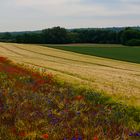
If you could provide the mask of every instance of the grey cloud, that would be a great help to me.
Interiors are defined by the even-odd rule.
[[[123,25],[121,26],[136,25],[140,25],[140,1],[138,0],[0,0],[1,4],[0,5],[0,31],[26,30],[30,30],[39,29],[47,27],[57,26],[58,25],[70,28],[75,27],[90,27],[115,26],[119,25],[117,26]]]

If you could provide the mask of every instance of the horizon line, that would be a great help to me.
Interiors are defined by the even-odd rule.
[[[55,26],[46,28],[39,29],[29,30],[21,30],[7,31],[0,31],[0,33],[9,33],[16,32],[14,33],[19,32],[28,32],[41,31],[45,29],[50,29],[55,27],[59,27],[64,28],[67,30],[80,29],[101,29],[114,28],[125,28],[130,27],[131,28],[136,27],[140,27],[140,25],[132,26],[113,26],[99,27],[76,27],[68,28],[61,26],[57,25],[59,26]]]

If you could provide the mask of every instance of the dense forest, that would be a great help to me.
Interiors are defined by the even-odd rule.
[[[129,27],[118,30],[112,28],[112,29],[107,28],[97,29],[92,28],[80,29],[74,29],[68,30],[64,28],[58,27],[52,27],[54,28],[45,29],[41,31],[31,32],[11,33],[8,32],[4,33],[0,33],[0,41],[3,42],[25,43],[44,44],[56,44],[75,43],[104,43],[121,44],[131,46],[140,46],[140,30],[136,28],[131,28]]]

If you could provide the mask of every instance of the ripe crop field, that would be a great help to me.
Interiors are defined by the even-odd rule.
[[[140,72],[140,64],[114,60],[81,54],[37,45],[24,45],[5,43],[0,43],[0,69],[0,139],[4,140],[33,139],[43,139],[58,140],[62,139],[69,140],[73,139],[92,140],[104,140],[137,139],[140,131]],[[6,58],[13,61],[9,62]]]
[[[108,59],[99,57],[85,55],[62,50],[45,47],[38,45],[28,45],[10,44],[0,43],[0,55],[8,57],[11,60],[15,62],[20,63],[28,64],[32,66],[36,66],[42,68],[46,68],[48,72],[52,72],[57,77],[61,79],[77,86],[83,86],[98,91],[96,92],[101,92],[110,96],[116,101],[114,102],[119,102],[136,107],[140,107],[140,64],[131,63],[122,61],[117,61],[112,59]]]

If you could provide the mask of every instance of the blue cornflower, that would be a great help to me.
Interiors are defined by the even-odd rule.
[[[82,140],[82,137],[79,137],[78,140]]]
[[[72,140],[76,140],[75,136],[74,138],[73,136]]]
[[[80,111],[77,111],[76,114],[79,115],[81,114]]]

